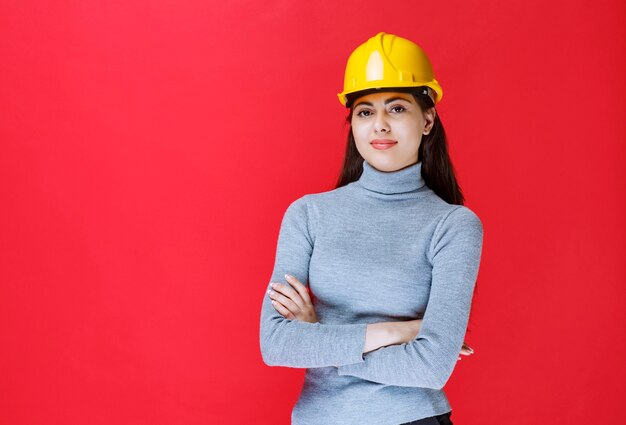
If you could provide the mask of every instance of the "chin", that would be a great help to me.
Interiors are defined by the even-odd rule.
[[[371,157],[369,158],[365,158],[368,163],[378,170],[386,172],[395,171],[402,167],[401,161],[396,160],[392,158],[379,158]]]

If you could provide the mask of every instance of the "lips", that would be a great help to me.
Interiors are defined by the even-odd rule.
[[[389,139],[377,139],[370,142],[372,146],[376,149],[383,150],[388,149],[397,144],[397,141]]]

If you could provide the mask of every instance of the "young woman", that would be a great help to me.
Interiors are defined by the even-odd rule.
[[[291,416],[293,425],[364,424],[392,425],[407,424],[451,424],[451,407],[443,390],[461,354],[469,355],[473,350],[463,343],[482,251],[483,227],[479,217],[465,205],[448,153],[445,133],[434,105],[442,99],[442,89],[434,77],[429,59],[417,44],[392,34],[379,33],[357,48],[348,59],[343,92],[337,96],[348,109],[349,134],[343,168],[335,190],[305,195],[288,205],[281,224],[274,267],[267,293],[263,300],[260,324],[260,349],[266,365],[306,368],[304,384]]]

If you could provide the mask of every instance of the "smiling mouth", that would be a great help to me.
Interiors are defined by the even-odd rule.
[[[381,150],[383,150],[388,149],[392,147],[396,144],[397,144],[397,141],[385,139],[386,140],[375,140],[369,143],[376,149]]]
[[[376,139],[371,142],[371,144],[393,144],[397,143],[397,141],[388,139]]]

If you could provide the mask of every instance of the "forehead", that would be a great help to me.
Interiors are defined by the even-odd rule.
[[[412,95],[408,93],[396,92],[380,92],[378,93],[374,93],[359,97],[354,102],[354,107],[358,106],[358,105],[363,103],[368,104],[384,104],[394,100],[401,99],[406,101],[410,103],[414,103],[414,99]]]

